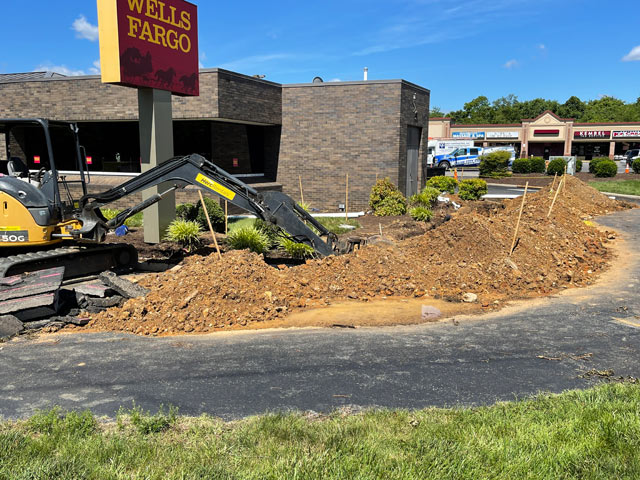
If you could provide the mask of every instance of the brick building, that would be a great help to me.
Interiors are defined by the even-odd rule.
[[[318,209],[334,211],[344,202],[346,173],[350,175],[350,210],[367,208],[369,189],[377,177],[390,177],[406,195],[420,188],[427,153],[429,90],[402,80],[318,83],[283,85],[220,69],[201,70],[199,97],[173,97],[175,155],[199,153],[258,189],[280,189],[298,199],[300,179],[304,189],[305,200]],[[97,76],[66,77],[34,73],[0,75],[0,118],[40,117],[78,122],[80,139],[91,159],[92,191],[100,191],[123,182],[140,171],[138,136],[137,93],[135,89],[105,84]],[[11,139],[11,155],[20,153],[32,169],[38,169],[33,160],[42,147],[35,138]],[[191,201],[198,196],[188,189],[177,196],[179,202]],[[4,139],[0,137],[0,160],[5,156]],[[33,151],[22,151],[21,144],[32,145]],[[59,169],[65,170],[64,161],[58,158]],[[129,205],[138,199],[126,199]]]

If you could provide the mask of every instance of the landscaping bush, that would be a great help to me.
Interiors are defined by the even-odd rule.
[[[589,173],[591,173],[595,174],[596,168],[601,161],[608,160],[610,159],[607,157],[596,157],[591,160],[589,166]]]
[[[576,173],[580,173],[582,170],[583,163],[582,160],[578,159],[576,159]]]
[[[238,250],[244,249],[248,249],[259,254],[267,251],[271,245],[271,242],[268,236],[262,231],[254,227],[243,227],[229,233],[227,237],[227,242],[230,248]]]
[[[223,233],[225,221],[224,212],[217,201],[214,200],[207,197],[203,197],[214,231]],[[206,217],[200,201],[196,204],[197,212],[196,219],[204,229],[209,229]]]
[[[557,158],[549,162],[547,169],[547,175],[563,175],[565,171],[565,168],[567,164],[565,160],[561,158]]]
[[[488,192],[487,183],[486,181],[479,179],[468,179],[460,182],[459,187],[458,193],[459,197],[463,200],[477,200],[479,199]]]
[[[266,234],[270,242],[270,246],[278,243],[278,239],[281,235],[281,228],[271,222],[267,222],[261,219],[257,218],[253,223],[253,227],[262,232]]]
[[[512,169],[513,173],[517,173],[524,174],[531,172],[531,163],[529,159],[525,158],[521,158],[519,159],[515,159],[512,165]]]
[[[124,224],[128,227],[143,227],[143,213],[139,212],[134,215],[126,219]],[[100,210],[104,217],[108,220],[115,218],[122,210],[113,209],[105,208],[100,209]]]
[[[198,209],[195,204],[188,203],[183,204],[176,205],[176,217],[180,219],[187,220],[195,221],[197,217]]]
[[[424,206],[417,206],[409,210],[409,214],[414,220],[427,222],[432,218],[433,214],[432,210]]]
[[[632,168],[634,173],[639,174],[640,174],[640,158],[637,159],[632,162]]]
[[[529,159],[530,165],[530,172],[533,173],[545,173],[546,169],[546,161],[541,157],[533,157]]]
[[[616,163],[609,159],[605,159],[607,160],[602,160],[598,162],[595,168],[594,172],[596,177],[615,177],[617,173],[618,168]]]
[[[507,173],[508,165],[511,158],[511,153],[506,151],[496,151],[480,157],[480,167],[479,165],[480,176],[502,175]]]
[[[441,193],[438,189],[431,187],[426,186],[419,194],[412,195],[410,199],[410,203],[415,206],[419,206],[430,207],[434,205],[437,201],[438,195],[439,197]]]
[[[202,229],[201,225],[196,221],[192,221],[180,219],[176,219],[169,225],[165,238],[170,241],[177,242],[189,251],[199,246],[201,242],[200,237],[200,233]]]
[[[405,198],[393,183],[387,178],[378,180],[371,190],[369,204],[371,208],[376,216],[384,216],[403,215],[406,211],[406,207],[407,203]]]
[[[454,193],[458,182],[455,178],[451,177],[441,176],[435,176],[428,179],[425,186],[436,189],[440,192]]]
[[[374,211],[374,215],[379,216],[392,216],[405,215],[407,208],[407,203],[405,197],[398,191],[396,191],[385,197],[378,205],[377,209]]]
[[[279,244],[282,249],[292,257],[298,259],[310,258],[314,255],[314,250],[311,246],[304,243],[300,243],[293,240],[285,237],[281,238]]]

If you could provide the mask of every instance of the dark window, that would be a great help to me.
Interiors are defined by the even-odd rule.
[[[470,149],[470,155],[478,155],[479,151],[477,148],[472,148],[474,149]]]

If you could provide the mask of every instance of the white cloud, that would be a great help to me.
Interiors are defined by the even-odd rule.
[[[627,55],[622,58],[622,61],[628,62],[629,61],[640,61],[640,45],[633,48],[632,49]]]
[[[235,71],[248,70],[264,64],[280,60],[292,59],[293,55],[287,54],[279,54],[254,55],[221,64],[219,68]]]
[[[39,64],[33,71],[49,71],[58,73],[67,76],[82,76],[87,74],[84,70],[75,70],[71,69],[64,65],[54,65],[47,63],[43,64]]]
[[[72,24],[72,28],[76,33],[76,38],[83,38],[93,42],[98,40],[99,36],[98,27],[89,23],[84,15],[80,15]]]
[[[328,81],[330,82],[341,82],[343,81],[339,78],[334,78],[330,80]]]
[[[520,64],[517,60],[513,59],[511,59],[504,64],[503,67],[507,69],[512,69],[518,67]]]
[[[540,50],[544,51],[546,50],[546,46],[543,44],[539,44],[538,47]]]
[[[101,66],[99,58],[98,60],[93,61],[93,67],[90,67],[89,69],[89,73],[93,75],[100,75],[101,73]]]

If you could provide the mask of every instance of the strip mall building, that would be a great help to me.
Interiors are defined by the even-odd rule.
[[[335,211],[345,204],[346,175],[349,174],[349,209],[367,209],[370,188],[378,178],[389,177],[406,196],[417,192],[424,180],[428,147],[429,90],[403,80],[383,80],[294,84],[280,84],[220,69],[208,69],[200,71],[200,97],[173,97],[174,149],[176,155],[198,153],[256,188],[282,190],[298,201],[302,184],[305,201],[317,209]],[[40,117],[78,122],[80,140],[91,160],[91,192],[99,192],[123,182],[140,171],[137,93],[135,89],[102,83],[98,76],[70,77],[35,72],[28,74],[0,74],[0,118],[27,118]],[[11,155],[21,155],[31,169],[39,169],[34,160],[45,146],[34,132],[33,138],[9,138]],[[177,202],[195,201],[197,193],[190,189],[177,193]],[[6,139],[0,138],[0,160],[4,159]],[[65,155],[55,156],[60,169],[64,170]],[[130,204],[140,199],[127,197],[124,201]],[[117,204],[113,208],[121,208],[129,205]]]
[[[429,136],[433,139],[473,139],[476,146],[490,146],[513,145],[519,157],[532,156],[539,156],[547,159],[551,156],[575,156],[583,160],[589,160],[595,157],[606,156],[613,158],[618,155],[622,155],[629,149],[640,148],[640,123],[577,123],[572,119],[561,118],[548,110],[534,119],[525,119],[519,124],[484,124],[480,125],[452,124],[451,118],[430,118],[429,123]]]

